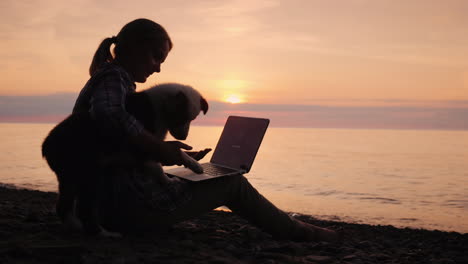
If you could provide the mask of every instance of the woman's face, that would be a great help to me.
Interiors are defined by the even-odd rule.
[[[161,65],[165,60],[169,52],[169,43],[165,41],[164,47],[152,47],[142,48],[134,52],[134,56],[131,56],[127,70],[133,77],[136,82],[142,83],[146,82],[147,78],[155,72],[159,73],[161,69]]]

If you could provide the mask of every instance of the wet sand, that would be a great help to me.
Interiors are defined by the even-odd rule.
[[[0,263],[357,263],[468,263],[468,234],[414,229],[401,229],[390,226],[378,226],[319,220],[307,215],[295,214],[301,220],[321,226],[333,228],[344,227],[346,238],[343,243],[336,245],[320,242],[310,242],[304,243],[274,240],[268,235],[230,212],[214,211],[195,219],[177,224],[165,233],[150,233],[139,236],[126,236],[120,239],[112,239],[86,236],[64,230],[54,212],[56,193],[13,189],[0,187]]]

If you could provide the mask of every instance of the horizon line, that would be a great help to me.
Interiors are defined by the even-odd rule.
[[[459,132],[468,131],[468,128],[436,128],[438,127],[430,128],[404,127],[370,127],[361,126],[363,127],[329,126],[290,126],[278,124],[270,124],[269,127],[274,128],[281,128],[304,129],[328,129],[332,130],[336,129],[341,130],[388,130],[423,131],[436,131]],[[6,120],[0,120],[0,124],[37,124],[35,125],[47,124],[56,125],[64,119],[56,122],[54,121],[36,121]],[[224,127],[224,124],[211,124],[197,123],[190,126],[199,127]]]
[[[243,102],[235,103],[226,102],[219,99],[208,99],[208,102],[212,104],[223,104],[231,106],[250,106],[254,105],[263,106],[294,106],[298,107],[305,106],[330,107],[392,107],[439,108],[468,108],[468,99],[418,99],[413,99],[391,98],[392,99],[376,98],[367,99],[361,98],[342,98],[339,97],[335,98],[319,98],[310,100],[310,103],[270,103],[272,102],[263,103],[247,101]],[[67,99],[71,99],[75,100],[78,95],[78,92],[53,92],[55,93],[41,94],[19,95],[10,95],[0,94],[0,101],[5,98],[10,99],[16,99],[49,98],[63,97],[64,95]],[[363,105],[355,104],[357,103],[364,103]],[[75,98],[69,98],[69,96],[73,96]],[[444,104],[450,104],[448,105],[442,105]]]

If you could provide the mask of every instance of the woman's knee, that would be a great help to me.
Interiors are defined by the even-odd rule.
[[[211,179],[204,181],[197,182],[193,182],[193,186],[196,186],[197,188],[209,190],[213,191],[214,190],[223,190],[221,191],[226,192],[229,190],[237,189],[237,187],[246,185],[250,185],[250,184],[244,175],[239,174],[237,175],[227,176]]]
[[[249,181],[248,180],[244,175],[240,174],[238,175],[236,175],[224,177],[227,181],[230,181],[230,184],[235,185],[243,186],[244,185],[250,185]]]
[[[256,198],[259,194],[257,190],[251,185],[247,178],[243,175],[237,175],[235,176],[231,176],[230,182],[228,183],[230,187],[229,189],[230,191],[230,201],[236,203],[234,204],[241,203],[245,200],[250,200]]]
[[[235,175],[231,176],[223,177],[225,178],[223,184],[228,187],[227,188],[231,194],[231,196],[239,197],[237,196],[242,195],[243,195],[247,192],[252,191],[250,190],[255,190],[248,180],[244,175]]]

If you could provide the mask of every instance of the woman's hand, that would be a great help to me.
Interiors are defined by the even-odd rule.
[[[164,171],[161,165],[158,161],[152,160],[148,160],[143,163],[144,174],[145,173],[146,175],[150,175],[156,179],[160,184],[165,185],[180,181],[180,179],[176,177],[168,177],[168,175],[164,173]]]
[[[193,148],[192,147],[188,145],[178,141],[164,141],[166,142],[161,142],[159,146],[160,150],[160,156],[161,162],[162,164],[167,166],[176,165],[185,165],[186,161],[186,160],[181,149],[191,150]]]
[[[154,136],[144,129],[139,135],[130,137],[130,142],[139,150],[149,155],[154,159],[160,161],[164,165],[170,166],[173,165],[183,165],[186,158],[181,155],[186,153],[183,153],[181,149],[190,150],[192,149],[192,147],[179,141],[161,141],[157,140]]]
[[[158,179],[160,183],[164,186],[174,183],[178,182],[181,180],[177,177],[169,177],[164,173],[160,175],[159,179]]]
[[[161,163],[164,165],[183,165],[187,167],[196,173],[203,173],[203,169],[196,159],[193,158],[185,152],[180,149],[190,149],[193,148],[181,142],[177,141],[166,141],[168,142],[163,142],[162,146],[167,149],[162,151],[161,156]],[[204,157],[211,149],[206,149],[197,153],[200,153],[196,156],[200,158],[200,159]]]
[[[206,149],[199,151],[185,151],[185,153],[195,160],[199,161],[205,157],[212,149],[210,148],[206,148]]]

